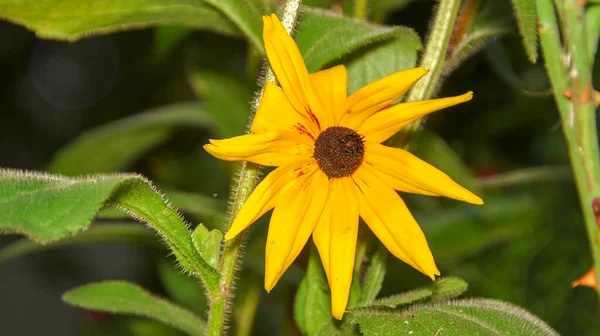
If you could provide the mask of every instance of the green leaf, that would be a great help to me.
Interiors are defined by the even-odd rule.
[[[382,285],[386,271],[386,264],[388,252],[386,248],[382,244],[378,244],[376,251],[372,257],[369,265],[364,276],[362,294],[359,303],[360,305],[371,302],[376,298],[382,287]]]
[[[416,62],[416,52],[421,49],[420,40],[414,31],[405,27],[392,27],[372,24],[318,9],[306,9],[301,18],[295,40],[303,56],[309,72],[313,72],[356,50],[360,49],[377,42],[395,41],[394,48],[389,47],[377,54],[379,56],[364,60],[362,66],[354,65],[363,73],[368,71],[373,74],[370,80],[377,79],[388,74],[413,66]],[[371,64],[368,70],[363,70],[368,62],[380,61],[376,64]],[[357,71],[348,75],[350,79],[355,75]],[[384,66],[383,70],[377,70],[378,66]],[[386,57],[385,62],[381,62],[381,57]],[[370,52],[376,52],[372,48]]]
[[[558,334],[544,322],[523,309],[508,303],[486,299],[469,299],[435,304],[417,305],[398,312],[390,312],[371,310],[365,310],[352,312],[353,322],[358,324],[364,336],[376,335],[380,336],[391,335],[443,335],[447,336],[460,335],[520,335],[527,336],[532,335],[541,336]]]
[[[377,306],[385,307],[394,308],[401,305],[405,305],[411,303],[423,300],[430,298],[433,292],[432,288],[421,288],[406,292],[382,298],[362,306],[360,307],[379,307]]]
[[[534,64],[537,60],[538,55],[537,50],[537,13],[535,0],[512,0],[514,12],[517,19],[520,33],[522,37],[523,44],[527,53],[529,60]]]
[[[192,234],[192,241],[196,250],[207,263],[214,268],[218,266],[221,250],[221,246],[223,235],[220,230],[216,229],[209,231],[204,225],[200,224],[195,229]]]
[[[438,135],[432,132],[424,131],[418,133],[415,137],[415,155],[446,173],[461,185],[476,194],[481,194],[480,189],[474,176],[470,169],[459,155]]]
[[[228,18],[210,6],[200,0],[131,0],[127,1],[115,0],[98,1],[94,0],[50,0],[40,1],[18,0],[0,0],[0,18],[22,25],[35,32],[41,38],[74,41],[83,37],[101,34],[108,34],[118,31],[137,29],[158,25],[178,25],[210,30],[229,35],[239,35],[239,31]]]
[[[68,291],[63,296],[63,300],[72,305],[88,309],[115,313],[130,314],[147,317],[164,323],[172,326],[190,335],[203,335],[205,330],[206,324],[203,320],[191,312],[162,298],[157,297],[134,284],[122,281],[108,281],[104,282],[84,285]]]
[[[149,181],[138,175],[131,174],[99,175],[76,178],[68,178],[58,175],[1,169],[0,174],[0,231],[22,233],[39,242],[50,242],[78,232],[88,227],[98,210],[105,205],[122,209],[134,218],[147,224],[159,232],[184,268],[199,275],[211,289],[216,286],[218,276],[212,269],[196,252],[193,246],[188,228],[176,210],[172,209]]]
[[[215,7],[231,20],[247,37],[255,49],[264,55],[264,48],[262,40],[262,15],[267,14],[269,9],[266,6],[266,1],[252,0],[203,0],[207,3]]]
[[[318,253],[315,247],[311,244],[309,259],[306,276],[302,281],[296,295],[294,311],[296,321],[300,329],[304,335],[317,335],[321,329],[326,328],[336,328],[331,314],[331,304],[328,284],[325,273],[321,264]]]
[[[362,87],[377,80],[393,73],[406,69],[416,67],[417,53],[421,48],[421,44],[417,36],[412,30],[406,29],[404,35],[388,42],[384,42],[376,44],[353,55],[346,64],[348,71],[348,93],[350,94]]]
[[[100,126],[84,133],[58,152],[50,166],[52,172],[73,176],[74,175],[101,172],[111,172],[125,169],[143,154],[158,144],[164,141],[175,131],[176,127],[190,127],[207,128],[212,125],[212,120],[200,103],[180,103],[159,108]]]
[[[357,308],[374,307],[387,307],[394,308],[400,305],[404,305],[427,299],[438,301],[450,299],[458,296],[465,292],[468,286],[468,285],[463,279],[452,277],[445,277],[441,278],[438,278],[431,286],[417,289],[410,291],[382,298],[374,301],[366,302]]]
[[[457,297],[464,293],[468,289],[468,284],[463,280],[459,278],[453,277],[445,277],[437,279],[433,284],[432,291],[432,300],[440,301],[449,299]]]
[[[139,243],[163,249],[164,247],[157,238],[155,233],[143,227],[129,223],[105,223],[105,224],[94,226],[73,236],[67,236],[52,244],[44,245],[25,239],[21,239],[0,249],[0,263],[11,260],[18,257],[52,248],[92,243],[113,242]]]
[[[192,88],[196,94],[204,99],[206,106],[205,110],[209,113],[213,121],[219,136],[226,138],[240,135],[245,133],[247,123],[250,112],[250,103],[253,93],[249,86],[240,79],[222,72],[215,72],[208,69],[195,68],[188,71],[188,80]]]
[[[170,261],[164,258],[158,261],[157,268],[158,274],[162,284],[171,299],[197,314],[202,316],[205,312],[208,306],[208,302],[205,290],[195,277],[191,277],[180,270]]]
[[[597,51],[598,41],[600,38],[600,5],[589,6],[586,10],[586,28],[588,51],[588,55],[590,62],[594,63],[595,56]]]

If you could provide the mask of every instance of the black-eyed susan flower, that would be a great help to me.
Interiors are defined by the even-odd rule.
[[[267,58],[281,86],[267,83],[249,134],[222,140],[212,140],[204,148],[215,157],[231,161],[246,160],[262,165],[276,167],[256,188],[240,210],[226,235],[225,240],[232,239],[268,211],[274,208],[269,226],[266,251],[265,289],[270,291],[303,248],[312,234],[329,282],[333,317],[341,319],[346,308],[352,277],[359,221],[359,215],[392,254],[433,279],[439,272],[422,231],[396,191],[449,197],[475,204],[483,204],[481,199],[459,185],[445,174],[406,151],[380,144],[408,124],[426,114],[472,99],[472,92],[455,97],[395,104],[427,71],[421,67],[397,72],[368,85],[347,96],[347,72],[343,65],[309,74],[297,46],[276,16],[263,17],[264,28],[263,35]]]

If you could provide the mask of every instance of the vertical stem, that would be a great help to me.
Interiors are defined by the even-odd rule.
[[[368,0],[355,0],[354,13],[354,17],[360,20],[366,20],[368,15]]]
[[[441,0],[437,8],[431,31],[428,38],[426,47],[421,59],[420,65],[430,70],[411,90],[407,97],[407,101],[414,101],[423,100],[431,98],[434,93],[441,76],[444,65],[448,47],[456,19],[460,8],[461,0]],[[397,144],[405,145],[409,136],[416,132],[420,128],[421,120],[419,119],[406,126],[403,131],[393,138],[391,141]]]
[[[585,24],[585,1],[565,0],[564,4],[565,40],[571,61],[569,76],[571,83],[571,108],[570,113],[574,115],[574,123],[569,125],[563,124],[563,130],[567,138],[572,165],[575,172],[576,180],[593,258],[596,266],[596,276],[600,279],[600,159],[593,89],[590,63],[588,57]],[[565,130],[565,126],[571,128]]]
[[[414,101],[427,99],[431,98],[435,90],[443,69],[445,58],[458,12],[461,4],[461,0],[440,0],[430,34],[428,38],[426,47],[421,59],[420,65],[428,69],[429,73],[424,76],[411,90],[406,101]]]
[[[207,335],[218,336],[225,334],[231,309],[231,303],[235,295],[234,281],[236,270],[238,270],[242,259],[242,244],[245,234],[243,233],[224,243],[221,262],[218,268],[220,275],[219,288],[210,293],[211,297],[207,327]],[[244,161],[239,170],[237,182],[234,181],[232,189],[232,201],[229,208],[230,215],[228,219],[227,228],[231,225],[234,219],[254,188],[258,178],[259,165]],[[288,33],[292,32],[295,25],[301,0],[287,0],[283,8],[281,20]],[[267,62],[265,80],[276,83],[275,75]],[[257,109],[264,91],[264,82],[253,105],[253,113]],[[249,123],[252,124],[254,113],[250,117]]]
[[[590,63],[588,58],[584,24],[585,12],[585,5],[582,1],[572,0],[556,1],[562,15],[562,29],[565,51],[561,45],[555,9],[551,0],[537,0],[540,39],[548,73],[552,83],[555,98],[561,117],[563,132],[567,142],[572,167],[579,195],[595,266],[596,276],[600,280],[600,210],[600,155],[597,132]]]

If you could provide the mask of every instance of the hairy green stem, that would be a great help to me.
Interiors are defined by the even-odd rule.
[[[210,293],[211,297],[207,327],[207,335],[214,336],[223,335],[226,330],[231,309],[230,305],[235,295],[234,280],[236,272],[240,267],[242,252],[242,244],[245,234],[243,233],[224,243],[221,261],[218,270],[220,274],[219,287]],[[243,204],[249,197],[257,182],[259,165],[248,162],[243,162],[239,170],[237,181],[234,181],[232,191],[232,201],[229,208],[229,216],[227,228],[231,225]],[[284,6],[281,20],[288,33],[293,33],[301,0],[287,0]],[[267,64],[266,68],[265,81],[276,83],[276,79],[272,70]],[[253,112],[255,112],[262,98],[264,87],[264,82],[253,106]],[[249,124],[252,124],[254,113],[250,117]]]
[[[560,113],[563,131],[568,145],[571,164],[580,199],[595,266],[596,276],[600,279],[600,177],[600,153],[598,145],[598,139],[590,64],[587,51],[584,20],[585,16],[585,5],[582,1],[572,0],[556,1],[558,9],[561,13],[564,48],[560,42],[560,34],[557,24],[557,16],[552,0],[537,0],[540,39],[548,73],[552,84],[555,99]]]
[[[424,52],[421,58],[420,66],[427,68],[430,71],[412,88],[407,97],[406,101],[415,101],[429,99],[433,96],[443,71],[448,47],[451,37],[454,25],[460,8],[461,0],[440,0]],[[420,118],[405,127],[403,130],[392,139],[392,143],[406,146],[409,137],[419,129],[421,122]]]

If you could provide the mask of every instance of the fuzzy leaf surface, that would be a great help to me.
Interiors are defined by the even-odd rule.
[[[386,307],[395,308],[395,307],[428,299],[435,301],[446,300],[459,296],[466,291],[468,285],[463,279],[452,277],[444,277],[438,279],[430,286],[413,290],[406,292],[386,297],[384,297],[374,301],[365,303],[360,307]]]
[[[116,207],[125,211],[131,216],[155,229],[165,240],[183,267],[188,271],[199,274],[209,285],[215,285],[217,275],[196,252],[192,243],[189,229],[177,211],[171,207],[151,183],[139,175],[130,174],[96,175],[74,178],[68,178],[63,176],[7,169],[2,169],[0,173],[0,230],[11,233],[21,233],[38,242],[47,243],[76,233],[88,227],[95,215],[102,207],[109,206]]]
[[[105,282],[95,283],[82,286],[70,290],[63,295],[63,300],[72,305],[88,309],[113,313],[130,314],[147,317],[164,323],[172,326],[190,335],[203,335],[205,328],[205,321],[186,309],[154,295],[134,284],[123,281],[107,281]]]
[[[470,335],[494,336],[501,335],[526,336],[530,335],[547,336],[559,335],[543,321],[523,309],[508,303],[486,299],[467,299],[434,304],[418,305],[396,312],[369,310],[358,311],[353,313],[353,322],[359,325],[364,336],[409,335],[443,335],[447,336]]]
[[[524,47],[529,59],[534,64],[537,60],[538,55],[537,48],[537,13],[535,0],[512,0],[513,8],[518,24]]]
[[[418,38],[413,31],[406,29],[402,35],[392,40],[375,44],[352,55],[350,59],[346,64],[348,71],[348,92],[350,94],[362,87],[384,77],[396,72],[415,67],[417,60],[417,53],[421,48],[421,44]]]
[[[296,42],[305,60],[309,72],[313,72],[338,60],[343,56],[355,51],[379,42],[395,41],[398,48],[387,51],[385,57],[394,56],[385,62],[375,65],[386,67],[382,72],[389,74],[387,68],[393,68],[397,71],[410,67],[401,62],[414,53],[414,58],[416,63],[416,53],[421,47],[419,38],[412,29],[404,27],[395,27],[372,24],[318,9],[306,9],[302,15],[295,37]],[[407,49],[401,51],[401,46]],[[393,51],[400,54],[393,55]]]
[[[201,0],[49,0],[41,1],[19,0],[0,0],[0,18],[22,25],[33,31],[41,38],[74,41],[87,36],[113,33],[119,31],[138,29],[159,25],[178,25],[210,30],[229,35],[240,35],[240,31],[229,19],[216,9]]]

